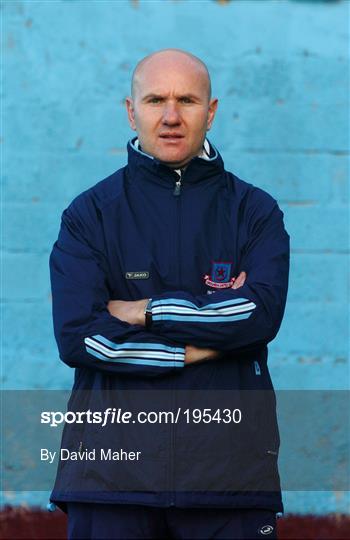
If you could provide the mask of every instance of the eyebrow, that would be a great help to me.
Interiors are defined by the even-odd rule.
[[[200,97],[194,94],[188,93],[189,94],[184,94],[176,96],[176,99],[180,99],[185,98],[191,99],[195,101],[200,101],[201,99]],[[153,93],[149,93],[151,94],[148,94],[141,99],[142,102],[146,101],[149,99],[154,98],[161,99],[165,99],[165,96],[161,94]]]

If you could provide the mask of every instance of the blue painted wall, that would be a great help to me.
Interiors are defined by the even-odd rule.
[[[58,231],[60,214],[74,196],[126,163],[126,142],[130,135],[122,99],[128,94],[131,71],[138,60],[154,50],[167,47],[184,48],[205,59],[212,75],[214,93],[221,103],[210,139],[220,148],[227,167],[242,178],[267,190],[280,202],[291,239],[292,259],[289,300],[281,332],[270,348],[271,373],[277,389],[347,389],[349,381],[348,347],[347,280],[349,243],[348,168],[349,104],[348,100],[347,25],[349,5],[347,1],[329,2],[263,1],[165,0],[103,1],[56,0],[43,2],[9,1],[2,2],[3,40],[3,132],[2,139],[3,207],[2,260],[4,268],[2,287],[3,305],[2,381],[4,388],[62,388],[71,386],[72,372],[59,362],[52,333],[48,256]],[[286,509],[290,512],[347,512],[350,494],[338,492],[285,493]],[[42,504],[47,494],[7,493],[7,502]]]

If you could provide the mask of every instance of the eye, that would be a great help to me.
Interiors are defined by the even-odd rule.
[[[180,98],[180,101],[183,103],[187,104],[192,103],[192,99],[190,97],[184,96]]]
[[[159,97],[154,97],[150,98],[148,102],[152,104],[157,104],[161,102],[161,98]]]

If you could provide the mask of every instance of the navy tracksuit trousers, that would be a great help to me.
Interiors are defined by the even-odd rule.
[[[165,508],[130,505],[96,504],[91,503],[67,503],[68,511],[68,540],[82,539],[86,540],[151,539],[184,539],[188,540],[205,539],[257,539],[261,538],[276,539],[276,516],[274,511],[261,509],[190,508]]]

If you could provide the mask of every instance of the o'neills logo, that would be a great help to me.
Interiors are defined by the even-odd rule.
[[[211,275],[205,275],[204,278],[205,284],[210,287],[218,289],[228,288],[232,287],[235,280],[235,277],[230,278],[232,262],[213,262]]]
[[[263,535],[268,535],[272,533],[274,529],[274,527],[270,525],[265,525],[259,529],[259,532]]]

